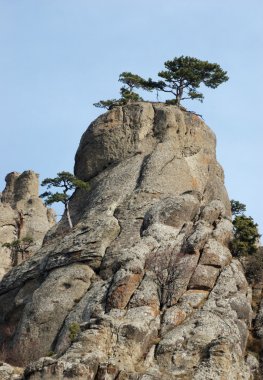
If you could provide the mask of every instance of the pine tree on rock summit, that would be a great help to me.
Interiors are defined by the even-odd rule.
[[[142,89],[148,91],[153,91],[154,90],[172,94],[174,98],[166,101],[167,104],[172,104],[180,106],[182,100],[191,99],[196,99],[202,102],[204,98],[203,94],[201,92],[197,91],[201,84],[214,89],[228,80],[227,72],[222,70],[222,69],[218,64],[200,60],[196,58],[187,56],[180,56],[164,63],[165,69],[157,74],[162,79],[155,81],[150,78],[147,80],[137,75],[130,72],[124,72],[120,74],[119,79],[124,85],[120,91],[122,96],[119,100],[115,99],[103,101],[94,104],[95,106],[109,109],[114,106],[121,105],[140,100],[143,100],[138,94],[134,92],[134,89]]]
[[[119,81],[124,84],[120,89],[121,99],[111,99],[104,101],[102,100],[97,103],[93,103],[95,107],[110,109],[113,106],[122,105],[138,101],[144,101],[134,90],[136,88],[143,88],[147,90],[147,84],[144,79],[140,77],[129,72],[122,72],[119,77]]]
[[[197,91],[201,84],[214,89],[229,79],[226,72],[222,70],[218,64],[200,60],[199,59],[187,56],[181,56],[170,61],[166,61],[164,65],[166,69],[158,73],[158,76],[164,79],[156,83],[156,88],[164,92],[170,93],[175,96],[175,99],[171,102],[179,106],[182,100],[189,99],[203,101],[204,97],[202,93]]]

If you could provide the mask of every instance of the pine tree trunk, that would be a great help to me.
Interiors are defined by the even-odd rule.
[[[65,205],[66,213],[69,225],[72,230],[73,226],[70,215],[68,201]]]
[[[180,105],[181,100],[183,95],[183,89],[184,91],[183,84],[179,84],[181,85],[178,87],[177,97],[176,98],[178,108]]]
[[[181,100],[183,96],[184,88],[184,80],[182,79],[180,79],[180,81],[178,85],[177,84],[176,93],[176,104],[179,108]]]
[[[16,223],[17,225],[17,231],[18,239],[22,238],[21,237],[21,233],[24,225],[24,220],[23,211],[18,211],[18,217],[19,217]]]

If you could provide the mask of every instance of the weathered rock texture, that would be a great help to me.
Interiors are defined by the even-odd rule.
[[[38,175],[32,171],[26,171],[21,174],[13,172],[6,176],[6,186],[0,197],[0,280],[11,267],[10,249],[2,247],[2,244],[11,242],[17,239],[22,239],[25,237],[31,237],[34,242],[30,250],[30,254],[33,254],[41,247],[44,236],[49,228],[55,224],[55,216],[53,211],[45,207],[39,197],[38,192],[39,183],[38,182]],[[21,256],[17,258],[21,261]]]
[[[69,231],[65,218],[49,232],[40,251],[31,259],[9,272],[0,285],[1,345],[7,362],[18,365],[28,365],[25,371],[25,379],[35,380],[42,379],[135,379],[139,380],[174,379],[194,380],[213,379],[251,379],[257,368],[257,360],[246,356],[246,344],[251,321],[250,292],[240,263],[232,259],[228,246],[232,233],[229,200],[225,189],[223,172],[215,157],[215,136],[199,117],[176,107],[157,103],[138,103],[113,109],[95,120],[84,134],[76,155],[75,173],[82,179],[91,181],[92,189],[89,193],[77,191],[70,204],[74,228]]]

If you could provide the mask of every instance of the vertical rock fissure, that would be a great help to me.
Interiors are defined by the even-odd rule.
[[[144,172],[147,166],[147,164],[151,156],[151,154],[147,154],[149,155],[146,155],[143,159],[140,170],[137,180],[135,188],[135,190],[140,188],[143,180],[144,174]]]

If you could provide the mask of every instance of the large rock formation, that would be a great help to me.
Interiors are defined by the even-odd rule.
[[[175,107],[157,103],[138,103],[114,108],[94,121],[83,135],[76,157],[75,172],[79,178],[90,181],[92,187],[90,192],[77,191],[70,204],[74,228],[70,231],[65,218],[49,232],[40,251],[30,259],[8,273],[0,284],[1,343],[4,360],[13,365],[27,366],[24,378],[29,380],[47,379],[137,379],[145,380],[196,379],[251,379],[258,366],[257,360],[246,352],[247,337],[251,322],[250,291],[239,262],[232,259],[228,246],[232,233],[230,206],[224,183],[223,171],[216,160],[215,149],[216,141],[213,133],[198,116]]]
[[[38,191],[39,186],[38,179],[38,175],[32,171],[26,171],[21,174],[16,172],[9,173],[6,177],[6,186],[0,197],[0,280],[11,267],[10,249],[2,246],[5,243],[10,243],[17,239],[22,239],[26,237],[32,238],[34,243],[30,249],[30,254],[33,255],[41,247],[44,236],[49,228],[55,224],[55,215],[52,209],[47,209],[39,197]],[[20,256],[17,260],[21,260]]]

